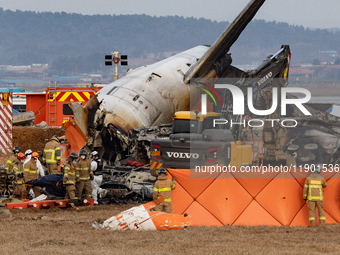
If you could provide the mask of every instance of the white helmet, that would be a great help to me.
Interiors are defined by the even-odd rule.
[[[30,155],[33,153],[31,149],[29,149],[25,151],[25,156]]]
[[[93,151],[90,155],[91,159],[93,156],[98,156],[98,152],[97,151]]]

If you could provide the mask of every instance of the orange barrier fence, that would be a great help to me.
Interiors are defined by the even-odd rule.
[[[178,214],[182,214],[186,213],[192,216],[192,225],[199,226],[205,225],[210,226],[237,225],[253,226],[258,225],[291,226],[309,226],[307,203],[303,199],[303,188],[305,180],[309,173],[270,173],[264,174],[262,178],[246,178],[236,173],[221,173],[215,174],[214,178],[190,178],[190,169],[168,169],[170,174],[168,178],[176,177],[176,189],[172,190],[173,209],[173,213]],[[327,186],[324,190],[324,196],[326,220],[326,224],[331,224],[340,223],[340,173],[329,173],[322,174],[327,182]]]

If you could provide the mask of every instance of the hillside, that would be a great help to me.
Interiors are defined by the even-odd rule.
[[[51,74],[66,74],[95,71],[102,69],[104,62],[104,55],[116,50],[133,58],[147,58],[152,54],[157,61],[165,57],[164,52],[176,53],[201,44],[212,44],[230,23],[226,22],[215,22],[205,19],[185,18],[176,16],[160,17],[153,17],[145,15],[89,15],[43,12],[42,13],[4,10],[0,7],[0,65],[28,65],[34,63],[47,63],[52,66]],[[301,26],[292,26],[286,23],[268,22],[261,20],[254,20],[249,25],[231,49],[234,64],[248,64],[261,61],[270,53],[276,52],[282,44],[290,44],[293,55],[292,63],[296,65],[307,63],[311,63],[313,59],[320,57],[320,51],[333,51],[340,52],[340,32],[334,32],[320,29],[314,30],[306,29]]]

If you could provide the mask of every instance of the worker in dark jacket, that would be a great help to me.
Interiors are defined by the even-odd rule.
[[[46,164],[47,168],[48,168],[49,174],[62,174],[62,173],[58,168],[59,163],[60,165],[61,153],[60,148],[59,139],[57,135],[54,135],[48,143],[46,143],[43,154],[43,163]]]
[[[158,170],[158,179],[155,184],[154,186],[153,193],[153,199],[155,200],[161,197],[162,196],[164,196],[164,201],[155,207],[154,208],[155,211],[160,211],[168,213],[172,213],[172,207],[171,190],[175,189],[175,180],[174,176],[172,180],[171,180],[167,178],[167,173],[166,169],[162,168]]]
[[[304,187],[303,195],[303,199],[306,200],[309,210],[309,216],[310,226],[315,226],[315,207],[317,207],[319,216],[320,225],[324,224],[326,219],[324,211],[323,190],[322,188],[326,188],[327,184],[325,180],[320,174],[320,167],[318,166],[314,168],[313,167],[311,175],[306,179]]]
[[[98,203],[98,194],[99,194],[101,198],[105,196],[107,193],[108,192],[104,189],[100,188],[101,183],[102,185],[103,175],[103,163],[101,159],[100,160],[99,155],[97,151],[93,151],[91,154],[91,158],[92,160],[91,165],[91,169],[94,175],[94,179],[91,181],[92,189],[92,198],[94,198],[94,204],[97,205]]]

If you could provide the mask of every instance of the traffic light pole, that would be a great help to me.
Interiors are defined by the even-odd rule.
[[[114,56],[113,61],[115,64],[115,75],[114,80],[116,81],[118,78],[118,64],[120,60],[119,58],[120,52],[115,51],[117,52],[112,52],[110,53]]]
[[[121,65],[128,65],[127,56],[128,55],[121,55],[120,57],[120,52],[116,52],[118,51],[114,52],[111,52],[111,55],[106,55],[105,58],[105,65],[112,65],[112,62],[116,63],[115,64],[115,75],[114,80],[116,81],[118,78],[118,65],[120,61]],[[112,58],[113,55],[113,60]]]

